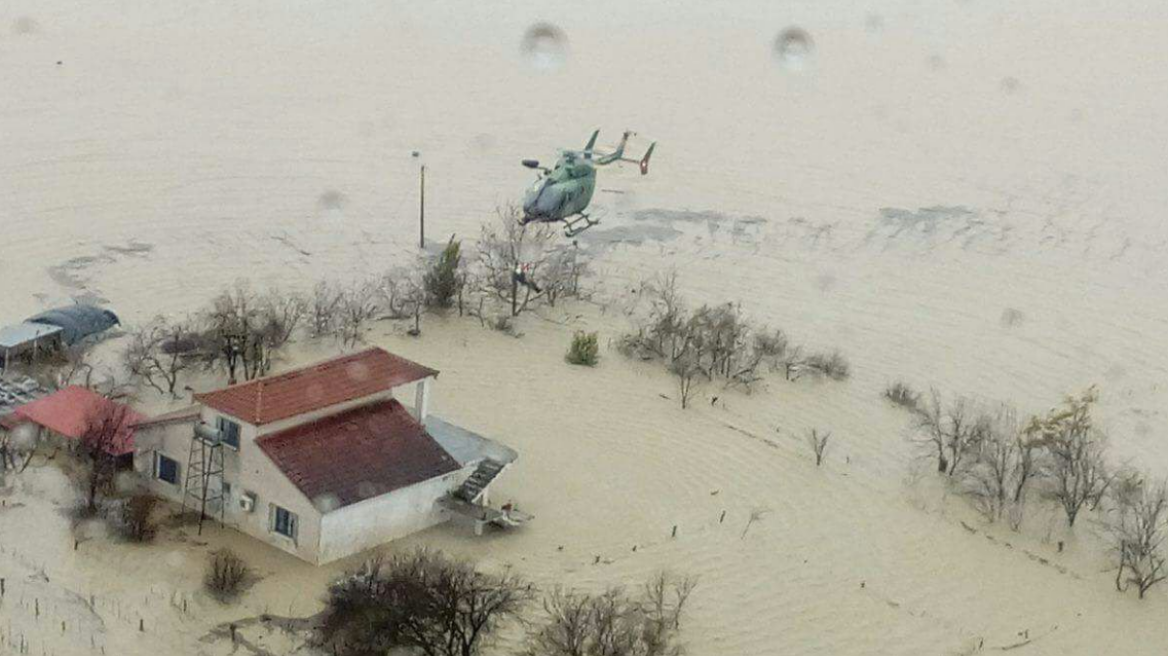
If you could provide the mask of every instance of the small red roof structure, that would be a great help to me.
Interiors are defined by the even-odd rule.
[[[370,395],[429,377],[437,376],[437,371],[377,348],[370,349],[328,360],[295,370],[210,392],[193,395],[196,400],[210,407],[257,426],[271,423]]]
[[[132,426],[146,417],[122,404],[105,398],[84,387],[68,386],[54,393],[21,406],[14,411],[15,415],[72,439],[80,439],[92,418],[104,412],[109,412],[124,408],[123,428],[117,441],[109,450],[111,455],[120,456],[132,453],[134,449]]]
[[[363,406],[259,438],[256,443],[302,493],[325,511],[345,506],[458,470],[460,466],[426,431],[397,400],[390,399]]]

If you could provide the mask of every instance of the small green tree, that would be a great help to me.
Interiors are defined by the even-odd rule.
[[[462,261],[460,243],[452,236],[447,245],[425,274],[424,277],[427,305],[440,308],[449,308],[453,306],[456,300],[460,295],[465,281],[461,268]]]
[[[598,363],[599,355],[598,332],[587,333],[582,331],[577,331],[574,335],[566,358],[567,362],[574,365],[594,366]]]

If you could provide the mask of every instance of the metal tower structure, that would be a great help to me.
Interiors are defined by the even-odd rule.
[[[203,521],[207,518],[209,507],[213,511],[217,509],[220,523],[224,521],[224,512],[225,508],[223,491],[224,459],[222,438],[219,430],[200,422],[195,426],[191,441],[184,487],[183,511],[198,509],[199,515],[198,535],[202,533]]]

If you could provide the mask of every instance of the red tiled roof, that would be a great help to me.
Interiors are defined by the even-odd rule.
[[[194,421],[200,417],[201,409],[199,405],[194,405],[183,408],[151,417],[147,417],[134,423],[133,427],[138,429],[151,427],[173,423],[178,423]]]
[[[367,396],[436,375],[437,371],[377,348],[371,348],[360,352],[320,362],[303,368],[206,393],[195,395],[195,399],[215,409],[254,425],[263,425]]]
[[[94,415],[109,408],[127,407],[105,398],[85,388],[77,386],[69,386],[54,393],[21,406],[15,410],[14,414],[69,438],[79,439],[86,429],[87,424]],[[111,455],[118,456],[133,452],[134,447],[132,426],[146,417],[128,407],[123,419],[124,427],[119,442],[110,449]]]
[[[395,399],[377,402],[259,438],[256,442],[261,449],[296,486],[324,512],[347,505],[455,471],[460,466]]]

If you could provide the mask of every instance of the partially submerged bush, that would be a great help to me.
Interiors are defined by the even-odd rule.
[[[361,656],[386,653],[396,648],[410,648],[431,656],[472,656],[480,652],[500,625],[517,620],[532,596],[531,586],[511,573],[494,574],[480,571],[467,562],[450,559],[441,553],[421,550],[411,553],[394,555],[387,560],[372,559],[361,568],[330,585],[318,637],[325,652],[342,656]]]
[[[894,404],[903,408],[911,411],[917,408],[920,397],[918,393],[902,381],[897,381],[886,388],[884,392],[884,397]]]
[[[557,587],[544,601],[544,610],[548,619],[529,636],[527,655],[532,656],[675,656],[684,652],[679,637],[683,610],[696,582],[689,578],[677,579],[662,573],[650,581],[637,593],[630,594],[621,588],[612,588],[596,596]]]
[[[425,273],[423,279],[427,306],[442,308],[451,308],[461,293],[465,279],[462,269],[461,243],[454,240],[453,235],[446,247]]]
[[[843,355],[838,351],[832,351],[831,353],[825,354],[813,354],[806,359],[805,364],[809,367],[818,371],[832,380],[841,381],[847,379],[850,375],[850,365]]]
[[[126,540],[142,543],[151,541],[156,536],[157,528],[153,520],[153,512],[159,501],[154,497],[144,494],[137,494],[124,502],[121,506],[116,527],[117,532]]]
[[[599,355],[598,332],[587,333],[582,331],[577,331],[573,337],[572,342],[566,357],[567,362],[574,365],[595,366],[598,361]]]
[[[237,597],[242,591],[251,578],[251,570],[239,556],[229,549],[221,549],[212,553],[207,568],[204,583],[208,592],[221,602],[227,602]]]

